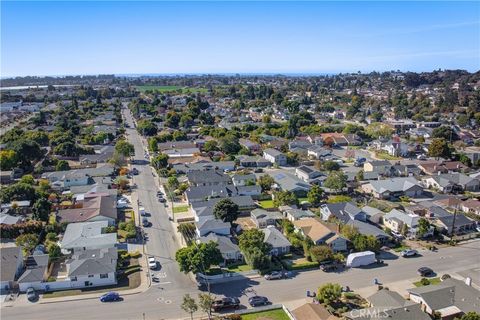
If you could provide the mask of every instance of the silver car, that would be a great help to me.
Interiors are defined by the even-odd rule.
[[[267,274],[263,277],[267,280],[271,280],[280,279],[284,278],[284,276],[283,272],[278,271],[274,271],[269,274]]]

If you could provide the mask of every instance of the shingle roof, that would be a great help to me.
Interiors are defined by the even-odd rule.
[[[195,171],[191,171],[187,173],[187,177],[190,183],[194,184],[215,183],[223,183],[227,184],[231,181],[230,177],[222,172],[215,170],[197,170]]]
[[[288,240],[279,230],[272,226],[266,227],[268,228],[263,229],[264,235],[265,233],[264,242],[271,244],[273,248],[284,247],[291,246],[291,244]]]
[[[396,291],[384,290],[386,289],[378,291],[372,295],[367,299],[373,307],[378,307],[397,308],[411,305],[415,304],[415,303],[405,299],[398,293]]]
[[[102,230],[108,226],[108,221],[99,221],[97,222],[73,223],[68,224],[61,243],[62,249],[79,248],[84,247],[88,248],[92,246],[114,246],[117,241],[116,233],[102,233]]]
[[[20,247],[7,247],[5,248],[0,248],[1,262],[0,261],[1,266],[0,271],[0,281],[13,281],[15,278],[17,270],[17,265],[18,259],[22,259],[22,253]]]
[[[239,252],[240,250],[238,246],[238,245],[233,242],[231,237],[218,235],[211,233],[206,236],[200,237],[200,242],[205,243],[212,241],[216,242],[218,245],[218,249],[223,253],[235,252]]]
[[[107,248],[109,249],[84,250],[73,254],[72,259],[67,261],[67,271],[69,277],[89,275],[110,273],[116,271],[117,252],[117,248]]]
[[[376,237],[390,238],[389,237],[389,235],[379,228],[371,224],[364,222],[356,220],[351,220],[346,224],[357,228],[360,233],[366,235],[372,235]]]
[[[370,184],[375,191],[379,193],[382,193],[386,191],[395,192],[406,191],[414,187],[420,188],[417,180],[411,177],[407,177],[405,178],[395,178],[383,180],[371,181]]]

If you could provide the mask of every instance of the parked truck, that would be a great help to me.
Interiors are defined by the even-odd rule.
[[[349,267],[355,268],[356,267],[366,266],[375,263],[376,261],[375,253],[371,251],[364,251],[362,252],[358,252],[349,254],[346,261],[346,266]]]

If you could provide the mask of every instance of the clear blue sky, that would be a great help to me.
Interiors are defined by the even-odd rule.
[[[1,2],[1,76],[88,74],[110,73],[123,74],[136,73],[323,73],[367,71],[375,70],[430,71],[434,69],[464,69],[475,71],[480,70],[480,2],[250,2],[21,2]]]

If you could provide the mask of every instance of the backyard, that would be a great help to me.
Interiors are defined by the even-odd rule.
[[[263,201],[259,201],[260,206],[264,209],[268,209],[275,208],[274,203],[273,205],[273,200],[261,200]]]
[[[188,212],[189,206],[187,205],[182,205],[178,206],[174,206],[173,209],[173,213],[179,213]]]

